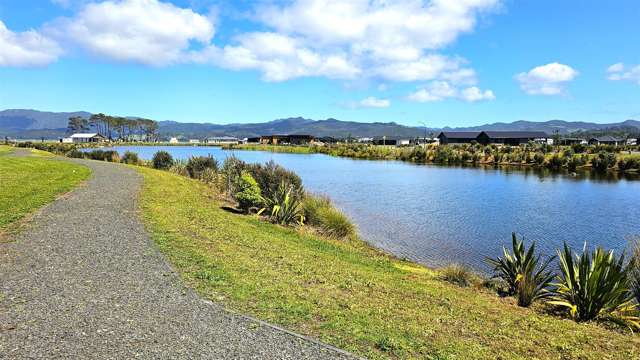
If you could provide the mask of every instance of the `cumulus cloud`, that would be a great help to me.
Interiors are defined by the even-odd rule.
[[[463,88],[457,87],[449,82],[445,81],[434,81],[410,94],[407,98],[411,101],[424,103],[429,102],[436,102],[448,99],[454,99],[463,100],[469,102],[473,102],[487,100],[494,100],[496,95],[490,90],[483,91],[475,86]]]
[[[0,66],[23,67],[43,66],[55,61],[62,52],[61,48],[55,41],[44,36],[40,33],[34,30],[22,32],[14,32],[8,29],[2,21],[0,21]]]
[[[97,56],[120,61],[131,61],[154,66],[167,65],[182,61],[182,57],[189,48],[192,42],[208,45],[214,34],[214,25],[212,20],[189,9],[185,9],[156,0],[122,0],[86,4],[74,18],[63,19],[52,25],[51,29],[61,37],[67,38]]]
[[[579,72],[567,65],[555,62],[536,67],[527,72],[519,73],[515,78],[519,83],[522,90],[531,95],[558,95],[564,93],[566,84],[577,77]]]
[[[616,63],[607,68],[607,79],[614,81],[629,81],[634,82],[640,85],[640,65],[637,65],[628,67],[622,63]]]
[[[255,32],[240,35],[235,38],[237,45],[228,45],[220,48],[213,45],[202,51],[195,51],[190,54],[191,59],[196,62],[213,64],[227,69],[240,70],[248,69],[261,71],[265,81],[284,81],[299,77],[316,76],[322,76],[334,79],[352,79],[360,73],[360,69],[349,61],[345,55],[339,52],[326,54],[320,53],[306,47],[299,39],[271,32]]]

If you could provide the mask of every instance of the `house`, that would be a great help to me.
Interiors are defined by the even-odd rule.
[[[559,145],[572,145],[581,144],[585,145],[589,143],[584,139],[578,138],[561,138],[563,139],[559,139]]]
[[[214,137],[208,138],[206,139],[206,143],[212,145],[221,145],[238,144],[242,141],[241,140],[235,137],[225,136],[222,136],[218,137]]]
[[[627,138],[626,145],[633,146],[638,145],[638,139],[633,138],[629,138],[628,140]]]
[[[200,140],[198,139],[190,139],[189,142],[189,144],[200,144]]]
[[[260,143],[261,141],[261,137],[250,137],[246,139],[246,143]]]
[[[174,137],[171,137],[169,141],[170,144],[178,144],[179,142],[178,138]]]
[[[450,145],[461,144],[466,144],[471,143],[478,140],[477,139],[481,132],[461,132],[443,131],[436,137],[439,139],[439,143],[443,145],[452,144]]]
[[[64,138],[60,139],[60,142],[63,143],[73,143],[73,138],[69,137]]]
[[[296,145],[303,145],[308,144],[314,140],[314,137],[310,135],[293,134],[291,135],[273,135],[261,136],[260,143],[264,144],[279,145],[285,144]]]
[[[372,143],[375,145],[384,145],[399,146],[410,145],[412,139],[408,137],[381,136],[378,136],[373,138]]]
[[[105,137],[99,134],[95,133],[77,133],[72,135],[71,136],[70,138],[72,143],[94,143],[106,141]]]
[[[516,145],[526,144],[530,142],[547,143],[548,136],[545,132],[539,131],[482,131],[477,137],[477,142],[484,145],[491,144]]]
[[[619,145],[623,145],[625,144],[625,140],[620,138],[612,137],[614,136],[604,135],[606,136],[595,137],[590,139],[589,142],[590,145],[612,145],[616,146]]]

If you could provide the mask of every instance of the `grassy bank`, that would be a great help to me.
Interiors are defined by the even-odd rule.
[[[90,175],[90,170],[86,167],[62,161],[47,159],[45,155],[51,156],[51,154],[40,152],[31,157],[14,157],[0,156],[0,231],[4,230],[11,224],[19,220],[36,209],[54,200],[60,194],[68,191]],[[0,147],[0,155],[8,153],[9,149],[5,147]]]
[[[140,167],[145,180],[141,200],[144,219],[153,238],[185,280],[204,296],[225,303],[228,307],[315,337],[336,346],[373,358],[495,359],[564,358],[600,359],[605,358],[638,358],[640,354],[640,337],[607,329],[599,323],[578,323],[547,314],[541,306],[530,309],[518,307],[512,298],[499,298],[491,291],[479,287],[463,288],[441,280],[442,273],[386,256],[358,240],[335,240],[261,221],[256,217],[231,213],[222,209],[218,193],[206,184],[169,173]]]
[[[255,144],[244,144],[240,145],[229,145],[223,146],[223,149],[237,150],[258,151],[265,151],[279,153],[289,153],[306,154],[317,153],[315,147],[311,146],[288,146],[277,145]]]

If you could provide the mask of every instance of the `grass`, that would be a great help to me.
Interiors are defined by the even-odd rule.
[[[235,145],[223,147],[234,150],[264,151],[279,153],[311,154],[315,152],[312,147],[308,146],[274,145],[260,144],[244,144],[240,145]]]
[[[52,160],[40,153],[30,157],[12,157],[0,156],[0,231],[7,229],[9,225],[21,219],[36,209],[52,201],[60,194],[70,190],[89,176],[90,170],[86,167],[62,161]],[[4,147],[0,147],[0,153],[6,153]]]
[[[373,358],[489,359],[639,358],[640,354],[640,336],[610,330],[597,323],[578,323],[548,314],[539,307],[528,309],[518,307],[513,298],[500,298],[490,291],[473,287],[465,288],[443,281],[439,272],[387,256],[358,240],[335,240],[271,224],[250,216],[235,214],[222,210],[216,193],[204,184],[166,172],[138,167],[145,180],[140,202],[146,225],[155,241],[184,279],[205,297],[221,302],[230,308],[314,337],[357,354]]]
[[[13,148],[9,146],[4,145],[0,145],[0,156],[2,156],[10,153],[13,152]]]

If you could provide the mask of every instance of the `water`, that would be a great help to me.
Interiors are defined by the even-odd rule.
[[[272,160],[300,175],[307,190],[320,194],[326,194],[353,220],[363,238],[373,245],[386,251],[431,266],[439,266],[454,262],[466,264],[480,271],[485,271],[484,257],[499,255],[503,245],[510,246],[511,232],[515,231],[529,239],[536,239],[542,252],[551,255],[565,241],[575,249],[581,249],[585,240],[590,244],[621,250],[627,246],[627,238],[640,234],[640,182],[624,179],[602,179],[564,175],[545,175],[530,171],[484,168],[445,167],[390,161],[367,161],[333,157],[319,154],[308,155],[275,153],[252,151],[227,151],[212,147],[173,146],[169,147],[116,147],[120,154],[127,150],[137,152],[143,159],[149,159],[161,148],[179,159],[187,159],[191,156],[212,155],[221,162],[231,153],[248,162],[264,162]]]

